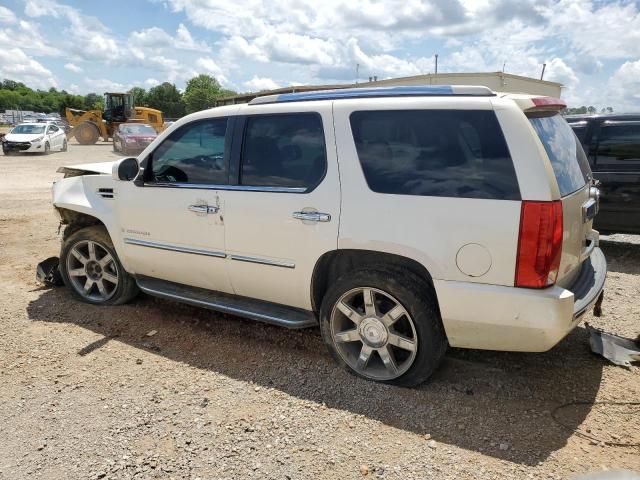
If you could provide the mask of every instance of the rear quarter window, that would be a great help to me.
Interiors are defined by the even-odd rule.
[[[514,200],[521,199],[513,164],[499,124],[493,111],[430,110],[385,111],[356,111],[351,114],[350,121],[358,157],[369,188],[375,192],[389,194]]]
[[[578,138],[564,118],[559,113],[553,114],[542,114],[530,115],[529,120],[542,143],[551,163],[558,185],[561,196],[566,196],[582,188],[591,177],[591,173],[588,161]]]

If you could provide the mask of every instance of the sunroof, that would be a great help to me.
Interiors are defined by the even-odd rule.
[[[250,105],[261,104],[305,101],[362,98],[396,97],[411,96],[496,96],[489,88],[482,86],[440,85],[426,85],[424,86],[406,86],[359,88],[351,88],[280,94],[257,97],[249,102]]]

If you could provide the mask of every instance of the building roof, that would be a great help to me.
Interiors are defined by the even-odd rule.
[[[305,85],[291,86],[257,92],[250,92],[232,96],[220,98],[216,102],[216,106],[244,103],[248,103],[255,98],[270,95],[315,91],[344,89],[351,88],[380,87],[392,85],[398,85],[398,82],[405,82],[410,83],[421,82],[426,85],[437,84],[438,80],[447,78],[454,79],[460,79],[470,85],[478,84],[476,79],[484,77],[488,79],[493,78],[512,79],[524,81],[539,85],[552,86],[557,88],[561,88],[562,84],[534,78],[522,76],[501,72],[466,72],[462,73],[450,73],[428,74],[371,81],[366,81],[358,83],[342,84],[316,85]]]

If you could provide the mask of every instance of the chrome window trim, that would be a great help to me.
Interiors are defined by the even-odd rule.
[[[240,255],[228,255],[231,260],[267,265],[271,266],[275,266],[292,269],[295,268],[295,263],[287,261],[273,260],[266,259],[255,257],[246,256]]]
[[[169,244],[153,242],[131,238],[124,238],[124,243],[132,245],[152,248],[177,252],[182,253],[194,254],[219,258],[226,258],[226,254],[222,252],[178,246]]]
[[[258,186],[234,185],[197,184],[181,183],[149,183],[145,182],[144,187],[178,188],[196,189],[205,190],[245,191],[279,193],[307,193],[307,187],[280,187]]]

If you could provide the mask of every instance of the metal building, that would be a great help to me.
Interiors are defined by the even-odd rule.
[[[259,96],[275,94],[301,92],[306,91],[335,89],[359,87],[417,85],[480,85],[485,86],[496,92],[523,93],[555,97],[561,97],[562,84],[554,82],[500,72],[488,72],[484,73],[446,73],[430,74],[379,80],[372,79],[354,84],[315,85],[293,86],[265,91],[248,93],[222,98],[216,101],[216,106],[245,103]]]

